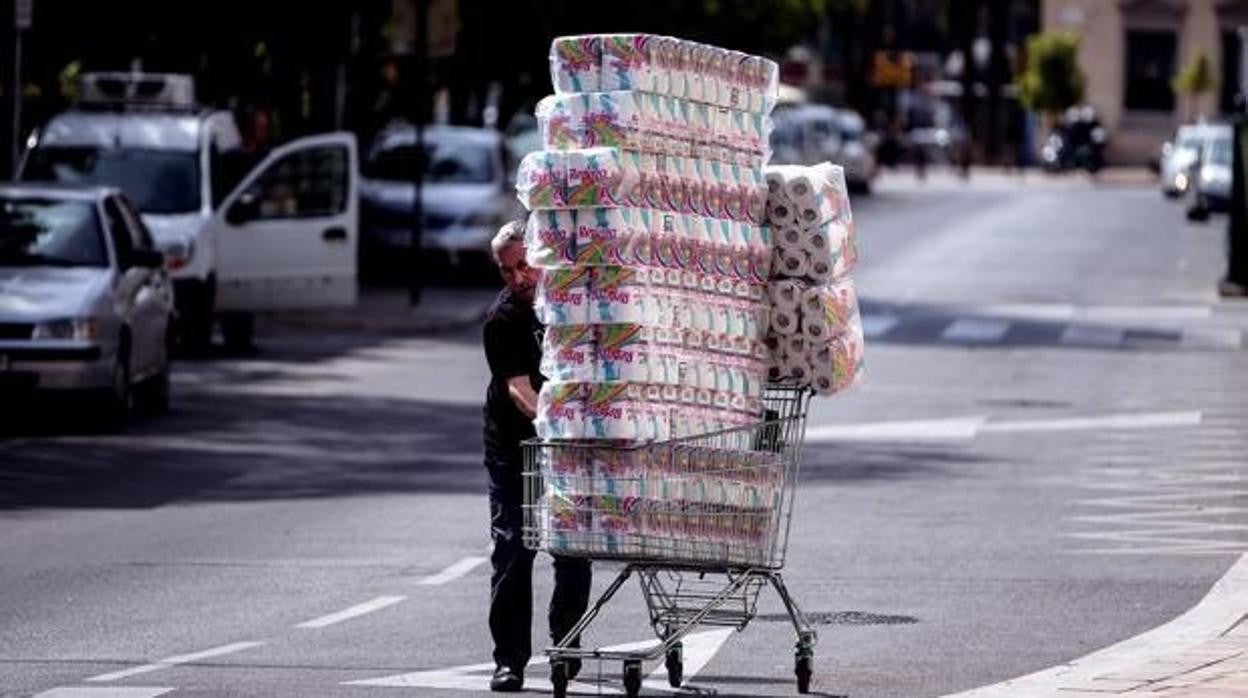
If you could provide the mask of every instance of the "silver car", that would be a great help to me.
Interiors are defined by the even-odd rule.
[[[1191,202],[1188,211],[1189,220],[1203,220],[1210,213],[1224,213],[1230,210],[1233,175],[1233,132],[1230,124],[1208,125],[1199,158],[1193,166],[1193,182],[1190,189]]]
[[[1173,140],[1163,144],[1160,163],[1160,174],[1162,193],[1170,197],[1176,197],[1185,195],[1193,183],[1195,167],[1206,137],[1206,126],[1202,124],[1190,124],[1179,127]]]
[[[85,394],[100,412],[90,417],[113,429],[123,426],[135,405],[153,413],[167,408],[169,399],[171,321],[174,311],[172,286],[164,268],[164,260],[139,216],[118,189],[24,184],[0,187],[0,405],[17,406],[37,394]]]
[[[424,224],[422,250],[457,265],[466,262],[481,262],[487,258],[490,239],[502,224],[524,212],[514,194],[510,176],[513,169],[502,134],[490,129],[449,126],[431,126],[423,131],[423,152],[417,152],[414,129],[401,126],[388,129],[378,136],[364,163],[361,190],[361,254],[372,263],[376,260],[391,260],[412,246],[414,178],[423,171],[422,202]]]

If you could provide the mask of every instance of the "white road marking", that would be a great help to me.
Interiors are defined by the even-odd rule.
[[[398,603],[406,599],[406,596],[382,596],[348,608],[341,611],[301,623],[295,626],[296,628],[311,629],[319,629],[373,612]]]
[[[253,642],[249,641],[233,643],[199,652],[165,658],[152,663],[85,679],[89,682],[109,682],[127,678],[205,659],[217,657],[261,646],[264,642]]]
[[[34,698],[154,698],[172,692],[175,688],[139,687],[89,687],[85,688],[66,687],[57,688],[37,694]]]
[[[695,675],[710,662],[724,643],[735,631],[730,628],[688,635],[683,641],[683,677],[682,687],[687,687]],[[666,667],[661,663],[644,682],[645,686],[652,689],[668,691],[672,690],[668,681]]]
[[[861,317],[862,325],[865,339],[875,339],[881,337],[886,334],[896,326],[900,321],[898,317],[890,315],[886,315],[866,314]]]
[[[1159,305],[1157,306],[1091,306],[1077,309],[1077,314],[1090,320],[1109,321],[1140,320],[1180,320],[1209,318],[1212,314],[1212,308],[1208,306],[1183,306]]]
[[[813,443],[852,441],[914,442],[971,440],[982,434],[1036,433],[1070,431],[1131,430],[1198,426],[1204,417],[1200,411],[1181,411],[1108,415],[1085,417],[990,422],[986,416],[975,416],[940,419],[859,423],[812,426],[807,428],[806,441]]]
[[[960,418],[865,423],[855,424],[812,426],[806,429],[806,442],[869,441],[937,441],[974,439],[987,417],[966,417]]]
[[[941,337],[945,341],[960,343],[990,343],[999,342],[1009,330],[1011,322],[1006,320],[987,318],[960,318],[948,325],[942,333]]]
[[[1176,665],[1172,672],[1176,675],[1208,663],[1208,658],[1194,652],[1188,661],[1193,665],[1184,669],[1184,652],[1196,648],[1203,642],[1216,638],[1242,620],[1244,608],[1248,608],[1248,556],[1241,556],[1198,604],[1179,617],[1150,631],[1072,661],[1022,677],[956,694],[956,698],[1012,698],[1016,696],[1035,698],[1091,696],[1104,694],[1083,691],[1096,679],[1110,680],[1114,673],[1140,668],[1151,662],[1162,661]]]
[[[1126,331],[1122,328],[1079,325],[1070,325],[1063,332],[1059,340],[1062,345],[1079,346],[1108,347],[1115,348],[1121,345]]]
[[[464,576],[489,559],[485,557],[470,556],[460,560],[438,573],[422,579],[418,584],[423,585],[442,585]]]
[[[344,682],[341,685],[358,686],[443,689],[487,692],[490,677],[495,667],[493,662],[451,667],[444,669],[406,673],[392,676]],[[693,633],[685,637],[684,672],[687,684],[710,661],[733,631],[729,628]],[[553,692],[545,669],[549,661],[544,655],[530,660],[526,670],[525,691]],[[611,685],[573,681],[568,686],[569,694],[594,695],[618,695],[623,692]],[[601,648],[607,652],[625,652],[642,651],[655,646],[658,640],[647,640]],[[679,692],[667,686],[665,670],[661,665],[645,682],[646,688],[668,692]],[[591,674],[592,659],[586,661],[581,676],[586,677]],[[661,684],[656,677],[662,677]]]
[[[981,433],[1016,433],[1091,430],[1123,430],[1171,427],[1196,426],[1201,423],[1202,413],[1198,411],[1183,411],[1134,414],[1110,415],[1097,417],[1065,418],[1038,420],[1023,420],[985,424],[981,429]]]
[[[1243,345],[1243,333],[1237,330],[1221,329],[1201,329],[1199,330],[1186,330],[1181,334],[1180,346],[1185,348],[1204,349],[1240,349]]]

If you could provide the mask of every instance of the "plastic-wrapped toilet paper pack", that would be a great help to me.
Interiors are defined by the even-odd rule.
[[[829,341],[809,344],[808,355],[811,370],[810,384],[817,394],[825,396],[835,395],[848,389],[857,383],[862,373],[865,344],[861,324],[856,315],[854,320],[846,331],[834,337]]]
[[[640,182],[640,174],[631,159],[615,148],[588,148],[565,152],[567,190],[565,199],[569,207],[605,207],[626,205],[637,200],[636,190]]]
[[[546,150],[528,154],[522,160],[518,168],[516,184],[517,197],[528,210],[548,208],[563,208],[567,206],[567,161],[563,152]]]
[[[845,278],[830,285],[812,287],[803,291],[801,295],[801,333],[813,343],[827,340],[849,331],[851,322],[855,322],[859,313],[858,300],[852,279]]]
[[[826,162],[813,166],[773,166],[765,168],[765,176],[768,188],[768,218],[775,226],[794,225],[804,228],[814,228],[833,221],[848,221],[852,220],[843,168]]]
[[[577,262],[576,250],[577,244],[577,211],[570,209],[544,209],[531,212],[526,220],[525,242],[526,248],[526,260],[530,266],[545,268],[567,267]]]
[[[559,37],[552,42],[550,53],[551,77],[557,93],[590,92],[605,89],[648,91],[708,104],[762,113],[769,112],[776,102],[778,94],[778,65],[767,59],[672,37],[642,34],[609,34]]]
[[[569,382],[585,382],[595,380],[599,374],[598,332],[595,325],[579,324],[577,325],[553,325],[546,327],[544,331],[540,369],[543,375],[552,381]]]
[[[598,324],[655,324],[658,318],[657,308],[651,300],[651,295],[645,272],[632,267],[597,267],[591,269],[588,296],[589,307],[588,321]]]
[[[588,420],[587,413],[589,393],[588,384],[579,382],[563,382],[549,381],[544,383],[539,394],[534,426],[538,436],[544,439],[578,439],[586,437]]]
[[[584,403],[585,420],[583,430],[585,438],[635,441],[656,439],[664,430],[659,423],[660,417],[647,401],[643,384],[627,382],[588,383],[588,391]]]
[[[653,335],[654,329],[638,324],[604,324],[592,326],[591,334],[595,335],[593,362],[597,381],[625,381],[645,383],[652,381],[662,371],[662,367],[653,366],[659,356],[654,347]]]
[[[535,293],[534,306],[539,319],[544,325],[579,325],[588,324],[590,320],[590,302],[589,295],[591,275],[591,267],[571,267],[559,269],[547,269],[543,271]]]
[[[634,235],[646,233],[640,229],[642,224],[634,209],[628,207],[614,208],[576,208],[570,211],[573,215],[575,234],[572,258],[575,264],[587,266],[621,265],[629,263],[635,255]],[[538,210],[535,214],[546,213]]]

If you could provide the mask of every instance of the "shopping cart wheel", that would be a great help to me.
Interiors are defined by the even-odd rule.
[[[626,696],[629,698],[635,698],[639,695],[642,682],[642,666],[640,660],[626,660],[623,666],[623,679]]]
[[[568,665],[566,660],[552,660],[550,665],[551,675],[551,681],[555,698],[566,698],[569,679]]]
[[[665,664],[667,670],[669,685],[673,688],[679,688],[683,680],[683,647],[682,643],[676,643],[673,647],[668,650],[666,655]]]
[[[811,680],[813,673],[813,657],[808,654],[804,656],[799,655],[796,660],[795,671],[797,682],[797,689],[800,694],[805,694],[809,693]]]

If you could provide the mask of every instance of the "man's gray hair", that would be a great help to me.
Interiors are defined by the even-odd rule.
[[[517,242],[523,244],[525,240],[526,218],[519,218],[504,224],[498,231],[491,242],[491,250],[493,258],[496,263],[499,261],[502,250],[509,244]]]

